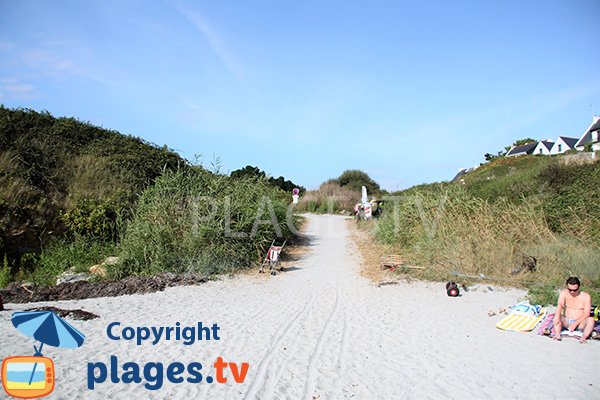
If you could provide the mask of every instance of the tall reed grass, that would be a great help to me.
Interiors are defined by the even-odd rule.
[[[264,179],[248,178],[233,179],[198,170],[166,172],[140,197],[133,219],[127,224],[120,246],[121,262],[108,272],[116,278],[134,274],[155,274],[161,272],[193,272],[205,274],[226,273],[249,267],[260,260],[268,246],[275,237],[290,238],[293,230],[286,222],[289,201],[287,195],[267,183]],[[271,224],[271,215],[275,218],[275,224]]]
[[[427,270],[430,278],[445,279],[453,273],[488,276],[505,278],[518,284],[533,281],[540,283],[551,283],[562,282],[566,276],[577,275],[588,284],[600,283],[600,248],[596,245],[552,232],[548,227],[541,202],[533,197],[516,203],[505,199],[498,199],[493,203],[470,194],[460,186],[442,186],[435,190],[429,190],[425,193],[417,191],[397,197],[395,206],[389,201],[384,215],[375,227],[375,237],[381,242],[397,246],[409,263],[431,267]],[[535,272],[511,275],[512,271],[518,268],[528,256],[537,258],[537,268]]]
[[[300,200],[297,209],[300,212],[327,213],[335,213],[343,211],[352,212],[356,203],[360,201],[360,193],[345,187],[340,186],[337,182],[326,181],[316,190],[307,192]]]

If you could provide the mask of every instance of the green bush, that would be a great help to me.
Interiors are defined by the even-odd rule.
[[[0,258],[5,254],[20,254],[23,248],[30,248],[44,241],[46,232],[53,232],[53,236],[85,234],[98,239],[111,240],[115,238],[114,226],[116,214],[133,207],[140,193],[166,170],[189,167],[188,163],[176,153],[164,146],[160,147],[140,139],[102,128],[71,118],[55,118],[47,112],[38,112],[27,109],[10,109],[0,106],[0,243],[5,243],[0,249]],[[27,229],[27,234],[15,235],[6,240],[12,232],[21,232]],[[42,240],[31,241],[31,236]]]
[[[128,202],[121,199],[110,198],[106,199],[91,199],[85,198],[79,200],[75,206],[70,210],[62,214],[62,218],[65,225],[69,230],[73,234],[87,237],[98,240],[117,240],[118,226],[120,220],[126,219],[128,214]]]
[[[341,186],[351,190],[356,191],[360,193],[362,186],[365,186],[369,195],[378,195],[380,192],[380,188],[379,184],[372,179],[368,174],[360,170],[345,170],[337,179],[333,180]]]
[[[290,238],[291,232],[285,220],[289,202],[288,195],[268,184],[264,179],[246,178],[233,179],[222,176],[217,176],[201,171],[167,172],[142,194],[134,215],[127,227],[121,241],[121,263],[109,271],[111,275],[118,278],[135,274],[151,275],[161,272],[195,272],[204,274],[225,273],[249,267],[261,260],[267,247],[277,235]],[[279,225],[256,224],[256,220],[268,220],[271,208],[277,219]]]

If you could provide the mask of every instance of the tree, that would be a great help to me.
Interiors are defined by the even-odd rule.
[[[536,139],[528,138],[523,138],[525,139],[520,139],[515,141],[512,146],[514,147],[523,145],[537,142],[537,140]]]
[[[278,187],[282,190],[286,192],[291,192],[294,188],[298,188],[301,194],[307,190],[304,187],[297,185],[291,181],[286,179],[282,176],[275,178],[271,177],[267,178],[267,174],[263,171],[258,168],[253,166],[247,165],[246,167],[231,172],[230,176],[233,178],[252,177],[263,179],[266,179],[268,183],[274,186]]]
[[[235,170],[231,172],[230,176],[233,178],[252,177],[265,178],[266,176],[265,172],[260,170],[258,167],[255,167],[248,165],[247,166],[241,169]]]
[[[362,186],[365,186],[369,194],[375,194],[380,192],[380,188],[379,184],[372,179],[368,174],[360,170],[345,170],[336,180],[340,186],[349,188],[349,189],[360,192]]]
[[[486,161],[489,162],[494,160],[505,156],[506,155],[506,151],[500,150],[502,151],[498,151],[497,154],[486,153],[484,156]]]

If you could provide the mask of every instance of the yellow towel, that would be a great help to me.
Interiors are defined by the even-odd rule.
[[[510,331],[515,331],[528,332],[534,329],[534,328],[544,317],[546,313],[545,308],[542,308],[538,316],[537,317],[533,316],[519,315],[512,314],[504,318],[495,325],[499,329]]]

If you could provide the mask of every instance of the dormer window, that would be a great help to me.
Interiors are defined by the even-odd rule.
[[[558,152],[562,152],[562,144],[558,144]]]

